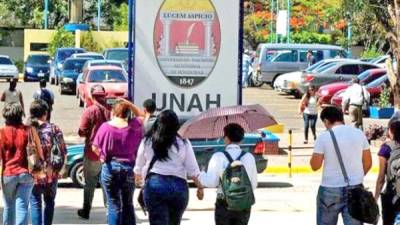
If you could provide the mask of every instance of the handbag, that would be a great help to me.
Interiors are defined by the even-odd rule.
[[[349,213],[353,218],[361,222],[371,224],[377,224],[379,219],[379,208],[376,202],[372,193],[366,189],[365,189],[363,185],[357,186],[359,187],[350,188],[350,183],[348,175],[344,165],[342,156],[340,152],[336,137],[330,128],[329,132],[332,138],[333,143],[334,147],[341,169],[344,179],[347,184],[347,194],[348,200],[347,202]]]
[[[141,208],[146,216],[147,216],[147,208],[145,204],[144,197],[144,184],[139,193],[138,198],[137,200]],[[154,155],[151,161],[144,181],[146,182],[150,176],[150,172],[154,165],[157,160],[157,159]]]
[[[30,128],[27,135],[28,137],[28,142],[26,148],[27,157],[28,165],[28,170],[30,174],[33,174],[41,172],[43,171],[41,160],[38,151],[38,147],[35,142],[32,130],[35,128]]]

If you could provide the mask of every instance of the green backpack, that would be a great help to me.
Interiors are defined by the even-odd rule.
[[[241,211],[250,209],[255,203],[255,199],[252,187],[251,182],[243,164],[237,165],[233,167],[235,161],[231,157],[227,151],[223,151],[223,153],[229,161],[229,165],[225,170],[222,176],[221,181],[221,187],[223,192],[224,198],[227,204],[227,209],[233,211]],[[241,159],[247,152],[242,151],[241,155],[235,160],[240,161]]]

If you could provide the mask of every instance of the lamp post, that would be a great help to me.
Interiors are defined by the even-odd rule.
[[[291,15],[291,0],[287,0],[287,43],[290,43],[290,37],[291,27],[290,23]]]
[[[347,44],[348,58],[351,58],[352,56],[351,46],[352,40],[352,20],[351,13],[349,12],[347,12],[346,15],[348,23],[347,32]]]
[[[100,31],[100,27],[101,15],[101,0],[98,0],[98,11],[97,26],[97,30]]]
[[[47,31],[48,27],[48,16],[49,12],[48,7],[48,1],[50,0],[45,0],[44,3],[45,3],[44,18],[44,29],[46,29]]]
[[[135,58],[135,46],[133,42],[135,39],[135,34],[134,27],[136,23],[135,17],[136,11],[136,1],[134,0],[129,0],[129,7],[128,5],[129,10],[128,15],[129,19],[128,26],[129,26],[128,37],[128,96],[129,100],[133,102],[134,100],[134,92],[133,88],[134,84],[133,73],[135,69],[135,64],[134,66],[133,58]]]
[[[273,21],[274,15],[273,17],[274,11],[274,0],[270,0],[270,10],[271,14],[270,29],[270,43],[274,42],[273,41]]]
[[[280,10],[279,5],[279,0],[276,0],[276,14],[278,17],[279,13],[279,8]],[[280,42],[279,37],[278,31],[277,33],[278,28],[276,28],[276,43],[279,43]]]

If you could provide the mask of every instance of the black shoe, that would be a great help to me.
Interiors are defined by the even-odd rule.
[[[77,212],[78,216],[83,219],[89,220],[90,216],[89,218],[89,213],[88,211],[83,209],[79,209]]]

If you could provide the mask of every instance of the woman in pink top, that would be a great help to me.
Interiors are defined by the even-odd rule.
[[[165,110],[157,118],[152,128],[146,135],[140,146],[136,161],[135,169],[136,183],[141,183],[143,178],[146,178],[144,189],[144,201],[149,213],[150,225],[179,225],[188,203],[189,197],[188,187],[186,179],[189,178],[193,179],[198,188],[198,198],[202,200],[203,194],[203,188],[197,178],[200,172],[191,143],[187,140],[182,139],[178,134],[180,124],[177,116],[172,110]]]

